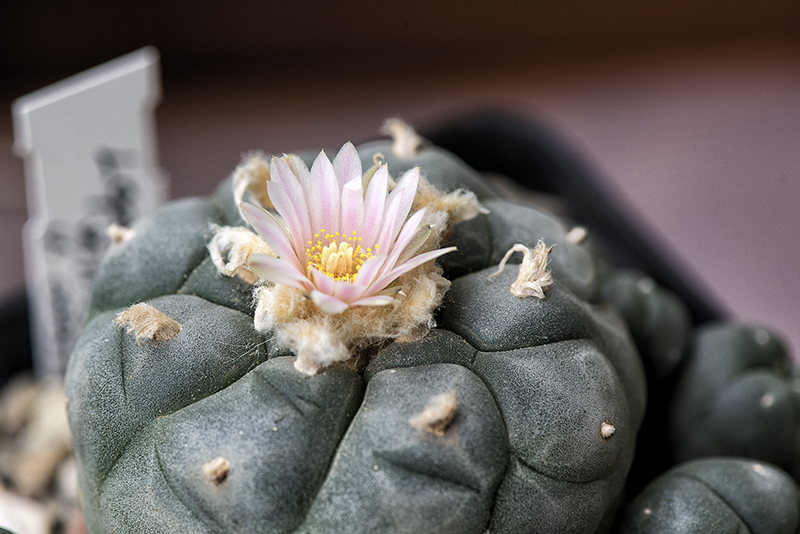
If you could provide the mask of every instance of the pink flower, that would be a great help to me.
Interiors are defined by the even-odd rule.
[[[309,296],[323,312],[335,314],[354,306],[384,305],[391,303],[401,287],[391,285],[399,276],[456,248],[452,247],[417,254],[430,232],[430,226],[422,224],[425,207],[409,216],[419,182],[419,168],[413,168],[400,177],[392,191],[388,190],[389,178],[387,166],[383,164],[363,175],[360,159],[354,145],[346,143],[332,163],[322,151],[309,169],[297,155],[273,157],[270,164],[270,179],[267,183],[268,196],[281,220],[260,208],[247,203],[240,205],[243,215],[277,255],[253,254],[248,262],[251,270],[263,279],[297,288]]]

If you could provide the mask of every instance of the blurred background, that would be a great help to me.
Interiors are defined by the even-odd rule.
[[[3,364],[28,347],[26,324],[17,314],[24,303],[21,229],[27,217],[22,163],[11,151],[13,139],[10,107],[13,99],[149,44],[161,51],[164,99],[157,110],[160,162],[170,179],[170,196],[207,195],[253,149],[276,152],[358,143],[374,138],[383,119],[398,115],[425,133],[480,111],[499,110],[550,130],[596,178],[651,241],[715,305],[735,319],[766,326],[783,335],[793,351],[800,350],[800,76],[800,3],[793,0],[675,0],[667,2],[564,0],[557,2],[506,0],[483,2],[405,0],[316,2],[310,0],[201,2],[140,0],[136,2],[6,0],[0,13],[0,149],[0,326],[5,345],[0,350],[0,375],[10,372]],[[28,378],[10,384],[0,401],[0,516],[12,510],[30,533],[84,532],[77,504],[75,469],[63,412],[63,393],[58,385],[36,384]]]
[[[11,100],[148,44],[161,52],[164,98],[157,112],[161,165],[170,177],[171,196],[205,195],[237,165],[243,152],[254,149],[278,152],[314,147],[339,147],[346,139],[357,143],[373,138],[384,117],[399,116],[424,131],[480,110],[497,109],[548,125],[623,204],[636,222],[714,302],[737,319],[770,326],[800,348],[800,238],[800,2],[733,0],[655,2],[566,0],[559,2],[504,0],[473,2],[404,0],[319,2],[299,0],[288,3],[248,0],[197,3],[185,1],[120,3],[88,1],[12,0],[4,4],[0,25],[0,134],[0,302],[20,294],[24,278],[20,232],[26,217],[22,162],[12,154]]]

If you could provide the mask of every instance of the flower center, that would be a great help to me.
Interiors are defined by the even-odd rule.
[[[361,247],[362,239],[353,232],[352,236],[343,235],[338,232],[328,233],[323,229],[318,233],[314,234],[314,239],[307,242],[306,256],[308,269],[313,268],[337,281],[353,282],[362,264],[373,255],[372,248],[365,249]]]

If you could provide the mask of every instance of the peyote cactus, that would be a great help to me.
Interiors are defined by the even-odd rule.
[[[785,347],[778,336],[762,328],[743,325],[722,323],[705,326],[696,332],[686,368],[678,385],[672,409],[671,432],[674,451],[678,461],[707,456],[745,456],[774,464],[790,473],[796,480],[800,480],[800,448],[798,418],[800,398]]]
[[[628,483],[627,493],[637,493],[656,476],[674,465],[675,461],[670,443],[669,425],[664,423],[668,420],[676,385],[689,348],[692,329],[689,313],[685,305],[670,291],[657,285],[651,278],[638,272],[618,271],[609,266],[603,270],[602,292],[607,301],[615,306],[627,324],[642,360],[647,379],[648,401],[644,422],[638,436],[636,456]]]
[[[736,532],[746,532],[754,534],[796,534],[800,528],[800,492],[797,485],[784,471],[770,464],[742,458],[705,458],[681,464],[651,482],[620,514],[619,534],[688,534],[692,533],[717,534]]]
[[[113,247],[98,271],[89,320],[71,358],[67,375],[68,410],[79,468],[83,509],[90,532],[423,533],[607,532],[623,492],[645,406],[645,381],[641,363],[622,319],[602,297],[596,265],[579,232],[572,232],[547,214],[496,198],[478,175],[453,156],[402,130],[393,143],[377,142],[360,148],[358,164],[348,144],[332,163],[320,155],[308,171],[300,157],[249,160],[211,199],[189,199],[170,204],[136,226],[132,238]],[[386,239],[385,260],[373,249],[354,267],[360,249],[337,242],[335,249],[309,242],[302,252],[294,240],[292,193],[279,197],[296,179],[304,188],[318,180],[339,180],[339,195],[369,199],[377,179],[415,209],[396,207],[388,197],[381,231],[390,217],[398,240]],[[396,281],[380,282],[389,263],[400,272]],[[506,264],[509,250],[522,253],[522,264]],[[375,285],[350,289],[368,277]],[[309,268],[289,257],[305,255]],[[237,203],[255,201],[270,211]],[[245,217],[264,239],[248,230]]]

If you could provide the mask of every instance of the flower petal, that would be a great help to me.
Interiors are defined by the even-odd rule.
[[[403,290],[402,286],[392,286],[381,290],[381,291],[377,292],[376,295],[387,296],[393,296],[397,294]]]
[[[447,248],[434,250],[419,255],[412,258],[406,262],[397,266],[387,273],[382,275],[374,282],[370,288],[370,292],[377,292],[384,287],[407,272],[429,261],[452,251],[456,250],[456,247],[449,247]]]
[[[365,246],[372,247],[376,243],[384,213],[384,209],[387,195],[388,185],[388,169],[386,164],[382,164],[375,172],[367,187],[364,203],[364,216],[362,236]]]
[[[313,163],[311,170],[311,178],[314,190],[310,195],[309,204],[314,232],[324,229],[330,232],[339,231],[341,187],[332,165],[325,152],[321,151]]]
[[[320,291],[325,294],[334,295],[335,289],[335,280],[331,277],[323,273],[316,269],[312,268],[310,270],[314,285]]]
[[[361,265],[353,283],[370,287],[379,274],[387,258],[384,254],[372,257]]]
[[[422,224],[417,228],[417,232],[403,249],[396,262],[397,263],[404,263],[417,254],[419,250],[425,243],[433,232],[432,226],[429,224]]]
[[[323,312],[333,314],[337,314],[343,312],[349,307],[347,303],[345,303],[333,296],[322,293],[314,289],[310,294],[312,301],[316,303]]]
[[[240,204],[240,210],[249,223],[279,257],[292,265],[299,271],[301,271],[300,264],[289,237],[281,224],[268,212],[257,206],[247,203]]]
[[[340,184],[345,184],[357,177],[360,181],[362,177],[362,167],[360,158],[355,147],[350,141],[343,145],[333,161],[333,167]]]
[[[295,269],[291,264],[279,258],[264,254],[252,254],[248,260],[248,264],[251,270],[260,277],[273,283],[286,285],[306,291],[312,290],[313,286],[308,278]]]
[[[367,290],[368,286],[341,281],[339,282],[335,282],[335,289],[333,295],[344,302],[351,303],[362,298]]]
[[[389,194],[380,231],[377,242],[380,251],[386,253],[386,248],[392,244],[397,236],[403,222],[407,217],[412,205],[417,189],[419,177],[419,168],[416,167],[406,172],[398,181],[393,191]]]
[[[394,297],[383,295],[375,295],[358,300],[350,304],[350,306],[374,306],[391,304],[394,300]]]
[[[393,245],[385,266],[385,270],[393,269],[399,258],[400,254],[404,251],[406,247],[417,234],[423,217],[427,208],[422,208],[413,214],[406,222]]]
[[[272,179],[267,182],[267,190],[270,200],[277,211],[287,224],[297,255],[301,255],[305,249],[305,243],[311,236],[308,204],[302,187],[298,179],[291,171],[285,160],[278,158],[273,158],[270,166]]]
[[[359,176],[347,182],[342,189],[341,200],[341,223],[342,235],[351,236],[355,231],[358,235],[362,228],[364,209],[364,201],[361,176]]]
[[[313,188],[311,178],[310,171],[304,161],[298,156],[294,154],[288,154],[280,158],[285,161],[292,172],[297,178],[304,190],[307,199],[309,195],[313,191]]]

